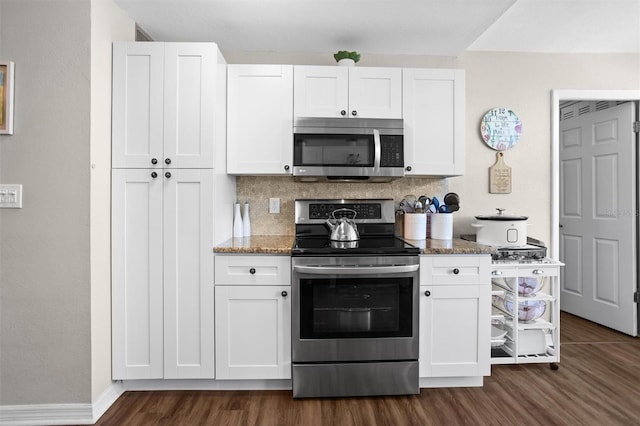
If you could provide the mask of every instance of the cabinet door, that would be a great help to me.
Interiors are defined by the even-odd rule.
[[[465,166],[464,149],[465,87],[463,70],[445,69],[403,69],[403,111],[405,131],[405,162],[407,175],[423,175],[442,176],[463,175]]]
[[[141,43],[122,42],[113,44],[112,111],[112,168],[145,168],[154,167],[151,161],[154,157],[157,161],[156,168],[162,168],[163,142],[163,121],[164,43]]]
[[[291,174],[293,157],[293,65],[228,65],[227,139],[227,174]]]
[[[163,378],[163,311],[162,242],[163,238],[162,217],[162,199],[163,183],[161,178],[150,176],[155,171],[140,169],[113,169],[112,176],[112,325],[113,380]]]
[[[375,68],[371,67],[359,68],[349,68],[349,109],[348,113],[350,117],[394,119],[402,118],[402,70],[398,68]]]
[[[347,115],[349,109],[348,102],[349,71],[347,67],[329,66],[294,66],[294,117],[343,117]]]
[[[215,87],[216,78],[224,78],[216,76],[217,46],[212,43],[166,43],[164,61],[165,72],[164,85],[164,156],[162,160],[165,167],[178,168],[214,168],[214,144],[215,114]],[[164,162],[167,158],[172,162],[168,167]]]
[[[490,291],[488,286],[445,285],[443,286],[421,286],[420,303],[420,334],[419,371],[420,377],[465,377],[486,375],[490,374]]]
[[[213,226],[213,170],[208,169],[198,170],[194,169],[182,170],[173,169],[164,171],[171,177],[162,176],[164,185],[164,378],[214,378],[214,353]]]
[[[291,323],[290,286],[215,286],[216,312],[216,379],[291,379]]]

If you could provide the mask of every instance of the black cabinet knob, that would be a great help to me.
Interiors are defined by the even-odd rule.
[[[406,169],[406,171],[411,171],[412,169],[412,167],[411,166],[407,166]]]
[[[343,116],[347,115],[346,114],[346,110],[341,110],[340,114]]]
[[[281,293],[282,297],[287,297],[288,294],[286,290],[285,292],[284,289]]]
[[[357,111],[355,110],[354,109],[351,113],[353,117],[354,115],[354,118],[357,114]]]
[[[429,297],[431,294],[429,290],[427,290],[424,292],[425,296]]]
[[[170,163],[171,165],[171,160],[170,158],[166,158],[165,160],[165,164],[169,165]]]
[[[165,175],[166,178],[171,178],[171,174],[170,172],[166,172]]]
[[[249,274],[253,274],[252,275],[256,273],[256,272],[255,268],[251,267],[253,268],[250,268],[249,272],[251,273]]]
[[[290,166],[289,165],[285,165],[284,168],[284,170],[288,171],[289,169],[290,171]]]
[[[151,177],[155,179],[156,177],[157,179],[157,174],[155,171],[151,173]]]
[[[453,270],[453,274],[458,275],[460,271],[459,270],[458,268],[454,268]]]
[[[152,158],[151,161],[151,163],[155,165],[155,164],[159,163],[158,162],[157,158]]]

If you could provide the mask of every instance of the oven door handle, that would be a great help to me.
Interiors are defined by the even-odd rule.
[[[418,271],[419,267],[419,263],[414,265],[400,265],[378,266],[334,266],[316,265],[318,266],[294,265],[293,268],[295,272],[321,275],[346,275],[369,274],[387,274],[408,273]]]

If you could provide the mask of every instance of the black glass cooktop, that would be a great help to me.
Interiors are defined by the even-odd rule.
[[[340,242],[332,241],[327,237],[307,236],[309,237],[297,237],[292,248],[292,256],[329,255],[337,255],[341,256],[348,255],[419,255],[420,249],[410,244],[399,238],[392,236],[381,236],[361,237],[359,241],[349,242]]]

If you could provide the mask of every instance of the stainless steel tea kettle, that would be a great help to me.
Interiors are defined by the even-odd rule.
[[[355,221],[356,211],[348,208],[342,208],[333,211],[331,214],[331,218],[327,219],[326,224],[331,229],[330,241],[358,241],[360,238]],[[349,218],[345,216],[338,218],[335,217],[336,212],[349,212],[353,213],[353,218]]]

